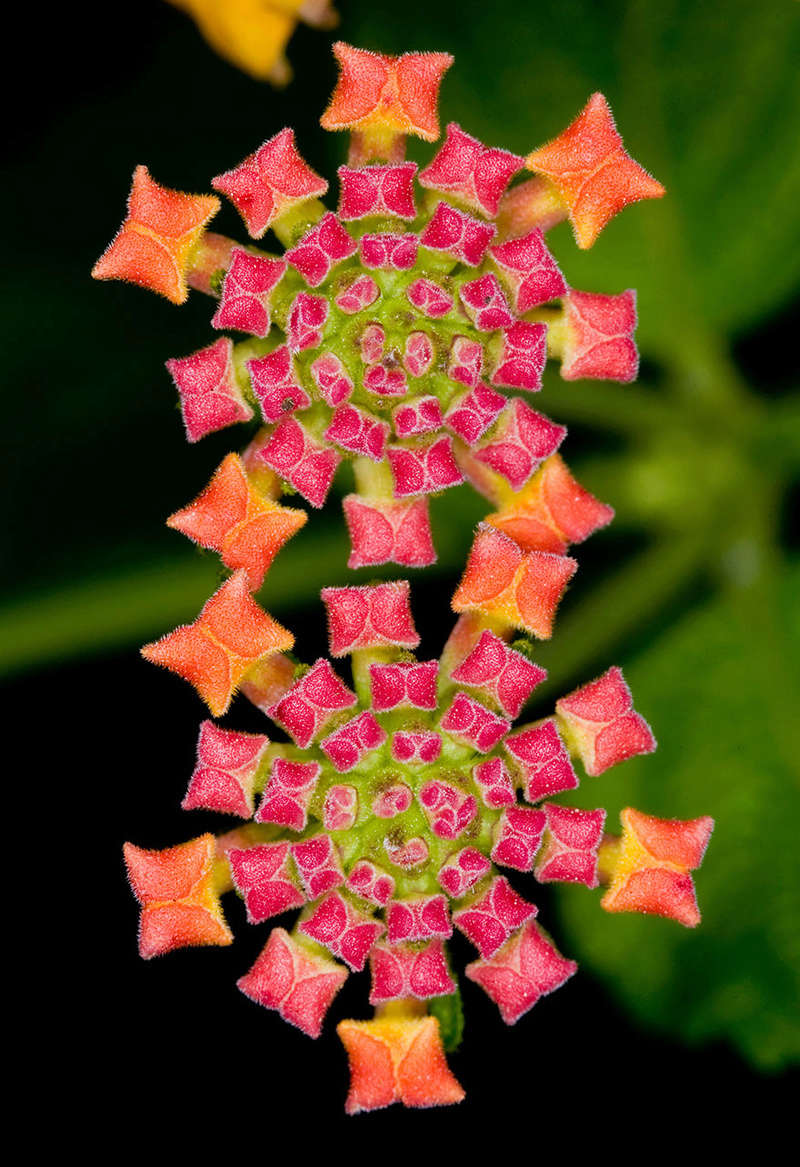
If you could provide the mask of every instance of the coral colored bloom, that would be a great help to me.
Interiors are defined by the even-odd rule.
[[[182,626],[141,650],[144,658],[174,671],[192,684],[209,707],[214,716],[220,716],[227,710],[234,693],[250,669],[265,656],[290,649],[294,642],[293,636],[263,611],[250,596],[247,574],[240,569],[208,601],[193,624]]]
[[[146,167],[141,165],[134,170],[132,187],[128,199],[128,214],[114,239],[92,269],[94,279],[120,279],[147,287],[177,304],[183,303],[188,297],[187,275],[195,252],[207,223],[220,208],[220,201],[213,196],[195,196],[162,187],[151,178]]]
[[[477,611],[507,621],[511,626],[521,628],[540,638],[548,639],[551,633],[556,608],[566,586],[578,565],[569,557],[534,551],[525,553],[511,539],[485,524],[480,524],[462,580],[453,598],[453,609],[457,612]]]
[[[608,221],[627,205],[641,199],[663,197],[665,189],[626,153],[605,96],[595,93],[575,121],[554,140],[530,154],[526,160],[526,167],[550,179],[567,208],[579,248],[590,248]]]
[[[284,507],[262,496],[249,481],[242,462],[236,454],[229,454],[216,471],[209,485],[193,503],[169,516],[167,525],[181,532],[203,547],[218,551],[223,563],[232,570],[243,569],[247,572],[249,588],[255,592],[261,587],[266,573],[279,550],[307,522],[305,511]]]
[[[337,1031],[347,1051],[352,1082],[345,1107],[348,1114],[383,1108],[397,1102],[413,1108],[455,1104],[464,1098],[464,1092],[449,1070],[442,1047],[437,1019],[431,1017],[411,1017],[405,1018],[388,1017],[365,1022],[344,1021],[339,1024]]]
[[[614,516],[613,509],[595,498],[577,482],[557,452],[546,459],[526,485],[519,491],[507,496],[500,510],[487,516],[486,521],[508,535],[524,550],[538,550],[564,554],[571,543],[581,542],[598,529],[608,524]]]
[[[609,888],[600,904],[609,912],[635,911],[669,917],[689,927],[694,927],[701,921],[690,871],[701,865],[714,825],[714,820],[708,816],[688,821],[660,819],[626,807],[621,814],[624,835],[612,850],[613,858]]]
[[[124,856],[132,889],[142,908],[139,931],[139,953],[146,959],[182,947],[200,945],[229,945],[233,938],[224,920],[213,880],[213,866],[216,850],[214,835],[206,834],[189,842],[160,851],[147,851],[126,842]]]
[[[441,78],[454,59],[447,53],[408,53],[398,57],[389,57],[338,42],[332,47],[340,68],[340,75],[330,103],[321,120],[322,127],[329,130],[364,130],[377,128],[420,137],[428,141],[435,140],[439,134],[436,106]]]

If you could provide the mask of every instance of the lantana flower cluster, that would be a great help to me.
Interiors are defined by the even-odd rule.
[[[558,452],[567,430],[531,406],[548,356],[560,361],[562,377],[632,380],[637,373],[635,295],[580,292],[568,286],[544,239],[548,228],[569,217],[579,246],[588,247],[614,212],[664,191],[625,151],[604,98],[598,93],[560,137],[525,157],[481,143],[455,123],[426,167],[405,160],[406,137],[438,138],[437,94],[450,56],[415,52],[395,59],[337,43],[340,78],[321,125],[352,134],[335,213],[321,202],[328,185],[301,157],[287,128],[211,183],[234,203],[254,241],[271,232],[285,249],[280,255],[208,232],[219,199],[168,191],[137,167],[125,223],[94,269],[95,277],[130,279],[181,303],[193,286],[218,300],[211,326],[226,334],[198,352],[166,362],[178,391],[189,442],[230,425],[255,422],[243,452],[228,454],[201,495],[169,518],[169,525],[218,555],[230,574],[196,619],[143,649],[145,657],[187,678],[219,719],[238,691],[271,718],[279,733],[245,733],[204,720],[184,804],[248,820],[235,829],[157,852],[126,845],[128,876],[141,906],[140,951],[146,958],[186,945],[231,943],[219,896],[236,891],[254,925],[295,912],[294,924],[273,927],[260,957],[238,982],[242,993],[314,1037],[346,976],[368,969],[374,1019],[338,1024],[352,1069],[347,1111],[453,1103],[464,1095],[446,1063],[459,984],[446,947],[455,928],[478,953],[464,974],[486,991],[509,1025],[574,974],[576,964],[560,954],[508,871],[604,888],[605,910],[652,912],[694,927],[700,919],[690,872],[702,859],[713,822],[664,820],[627,808],[619,837],[606,834],[604,810],[579,810],[557,800],[617,763],[656,746],[617,668],[557,701],[551,716],[525,722],[524,709],[546,674],[535,662],[535,640],[550,637],[558,604],[577,566],[567,549],[610,521],[614,512],[578,485]],[[325,658],[303,665],[290,654],[295,640],[253,597],[282,545],[307,521],[308,511],[282,501],[288,493],[321,508],[342,461],[353,464],[355,490],[343,499],[353,568],[388,563],[424,568],[435,560],[428,497],[467,479],[495,508],[480,525],[452,605],[458,620],[439,659],[420,656],[407,581],[323,588],[332,659],[351,657],[347,679]]]

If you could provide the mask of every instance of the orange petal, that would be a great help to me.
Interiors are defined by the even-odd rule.
[[[489,606],[503,596],[511,585],[523,559],[523,554],[512,540],[484,524],[480,524],[470,552],[464,574],[452,601],[453,611],[460,612],[485,605]]]
[[[600,903],[609,912],[633,911],[670,917],[689,927],[695,927],[700,921],[693,881],[688,872],[701,864],[713,827],[713,819],[707,816],[688,821],[660,819],[626,807],[621,814],[623,829],[622,838],[609,849],[614,855],[609,889]]]
[[[126,842],[124,856],[132,889],[142,906],[139,935],[139,953],[147,959],[179,947],[202,945],[229,945],[232,941],[232,936],[225,922],[214,885],[214,863],[217,842],[212,834],[206,834],[184,844],[159,851],[144,850]]]
[[[443,1049],[437,1019],[427,1016],[416,1023],[416,1034],[405,1056],[398,1065],[396,1071],[401,1100],[406,1107],[426,1107],[455,1104],[463,1100],[466,1094],[449,1069]]]
[[[595,93],[573,123],[554,140],[530,154],[526,161],[528,169],[544,174],[553,182],[567,208],[579,248],[589,248],[608,221],[628,204],[642,199],[663,197],[666,189],[626,153],[606,99],[601,93]]]
[[[539,550],[563,554],[571,542],[581,542],[596,530],[610,522],[614,515],[613,509],[595,498],[575,480],[560,455],[554,454],[545,461],[530,481],[523,489],[507,497],[499,511],[488,516],[486,521],[514,539],[525,550]]]
[[[155,642],[144,646],[141,651],[144,658],[177,674],[194,686],[215,717],[220,716],[227,710],[235,685],[232,675],[230,656],[205,633],[203,629],[194,624],[180,627]]]
[[[464,1091],[449,1070],[442,1047],[437,1019],[429,1016],[401,1018],[384,1018],[363,1022],[348,1020],[340,1023],[336,1029],[348,1053],[351,1076],[350,1090],[346,1103],[348,1114],[385,1107],[398,1100],[408,1107],[428,1107],[453,1104],[463,1099]]]
[[[214,196],[196,196],[165,188],[154,182],[145,166],[136,166],[128,202],[128,214],[115,238],[94,266],[92,276],[97,279],[120,279],[147,287],[177,304],[183,303],[188,297],[187,277],[192,258],[207,223],[219,209],[220,201]]]
[[[129,843],[124,844],[124,856],[132,889],[141,904],[186,898],[200,885],[211,869],[215,853],[216,841],[213,835],[206,834],[189,841],[163,850],[146,850]]]
[[[391,58],[380,54],[352,47],[343,42],[336,42],[333,46],[333,51],[339,65],[339,76],[329,105],[321,119],[322,127],[331,131],[349,129],[362,124],[378,107],[384,87],[389,83]]]
[[[193,503],[169,517],[167,525],[180,531],[204,547],[220,552],[223,563],[234,571],[242,567],[247,572],[250,590],[256,590],[262,585],[265,574],[281,547],[307,520],[306,512],[299,509],[287,508],[261,495],[250,480],[238,455],[230,453],[216,471],[209,485]]]
[[[253,665],[265,656],[290,649],[295,641],[292,635],[259,607],[249,594],[247,574],[239,570],[209,599],[194,623],[180,627],[160,640],[142,648],[142,655],[147,659],[170,669],[194,685],[214,716],[221,716],[227,709],[235,691]]]
[[[321,125],[328,130],[360,130],[377,127],[418,136],[430,142],[439,136],[437,109],[438,90],[444,73],[454,59],[447,53],[409,53],[397,58],[359,49],[338,41],[333,47],[341,71],[330,103],[321,120]]]
[[[229,454],[219,466],[207,487],[189,506],[170,515],[166,522],[168,526],[181,532],[194,541],[207,548],[218,549],[231,528],[245,519],[247,512],[248,488],[247,477],[240,459],[237,454]]]
[[[551,634],[555,610],[567,584],[577,568],[575,561],[568,557],[537,551],[524,552],[513,540],[489,524],[481,523],[478,529],[463,577],[451,604],[456,612],[477,611],[523,629],[540,638],[548,638]]]
[[[254,601],[249,593],[246,574],[239,570],[208,600],[197,621],[228,651],[249,664],[270,653],[287,651],[293,647],[295,637],[273,619]]]
[[[577,562],[570,557],[537,551],[527,553],[516,582],[515,599],[519,617],[518,625],[539,638],[545,639],[551,636],[556,610],[568,583],[577,569]]]

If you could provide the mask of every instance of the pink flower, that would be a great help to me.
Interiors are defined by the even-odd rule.
[[[235,377],[232,356],[233,344],[228,338],[221,338],[213,344],[187,357],[168,360],[166,364],[180,395],[182,413],[188,440],[194,442],[207,435],[237,422],[250,420],[254,413],[244,399]]]
[[[473,898],[468,905],[453,913],[453,922],[476,947],[484,961],[494,956],[515,931],[537,915],[539,909],[518,895],[504,877],[498,875],[492,881],[488,889],[481,895]]]
[[[416,217],[413,185],[417,170],[417,163],[406,162],[392,166],[367,166],[356,168],[341,166],[338,170],[341,188],[338,216],[344,221],[351,221],[374,215],[380,216],[387,215],[412,220]]]
[[[496,1003],[506,1024],[512,1025],[544,995],[557,989],[578,970],[575,962],[562,958],[535,923],[529,922],[517,931],[493,957],[487,960],[481,959],[467,966],[466,975],[481,986]]]
[[[236,168],[212,180],[213,188],[228,196],[242,215],[250,235],[254,238],[261,238],[273,222],[292,208],[327,191],[328,184],[303,161],[295,147],[293,130],[286,128],[265,143]]]
[[[290,863],[290,844],[285,842],[258,844],[244,849],[230,848],[227,853],[234,885],[244,899],[249,922],[255,924],[291,909],[302,906],[305,901]]]
[[[253,812],[253,793],[256,775],[269,740],[265,735],[251,734],[220,728],[213,721],[207,720],[201,723],[197,749],[197,762],[182,804],[183,809],[202,808],[249,818]]]
[[[271,932],[266,946],[249,972],[237,982],[239,989],[255,1003],[277,1011],[283,1019],[299,1028],[310,1037],[319,1037],[326,1012],[348,975],[347,970],[340,965],[317,954],[280,928],[276,928]]]
[[[261,802],[255,816],[257,822],[267,822],[291,828],[296,831],[301,831],[306,827],[308,806],[317,784],[321,771],[320,764],[314,761],[303,763],[277,757],[273,762],[268,782]]]
[[[500,198],[512,176],[524,166],[524,159],[501,149],[487,148],[478,140],[465,133],[455,122],[447,126],[447,140],[432,161],[422,172],[419,179],[422,186],[455,196],[462,202],[485,215],[493,217],[497,214]]]
[[[301,274],[310,287],[316,287],[324,281],[333,267],[355,253],[358,245],[338,220],[334,214],[329,212],[292,248],[286,252],[286,260]]]
[[[495,227],[472,217],[450,206],[444,202],[440,202],[420,238],[421,245],[429,249],[443,252],[455,259],[475,268],[480,264],[490,242],[496,233]]]
[[[256,256],[238,247],[234,247],[231,254],[231,262],[223,281],[219,306],[211,322],[213,327],[221,329],[237,329],[263,338],[269,333],[271,326],[270,304],[272,293],[286,271],[287,266],[285,261]]]

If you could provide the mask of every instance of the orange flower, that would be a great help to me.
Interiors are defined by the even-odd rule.
[[[151,178],[146,167],[140,164],[134,171],[132,187],[128,199],[128,214],[114,239],[92,269],[94,279],[118,279],[138,284],[157,292],[176,304],[184,303],[188,295],[187,275],[206,225],[220,208],[220,201],[214,196],[197,196],[162,187]]]
[[[567,584],[578,567],[574,560],[566,556],[537,551],[524,552],[516,542],[489,524],[481,523],[478,528],[463,577],[452,601],[453,610],[457,612],[478,611],[496,620],[525,630],[539,638],[546,639],[550,637],[556,609]]]
[[[546,460],[526,485],[517,492],[506,491],[498,511],[487,516],[486,521],[513,539],[525,551],[537,550],[563,554],[570,543],[581,542],[596,530],[608,524],[614,516],[613,509],[595,498],[575,480],[560,455],[555,454]]]
[[[279,550],[308,520],[304,510],[284,507],[260,494],[249,480],[241,460],[237,454],[229,454],[219,466],[208,486],[189,507],[176,512],[167,519],[167,526],[180,531],[202,546],[219,552],[223,563],[233,570],[241,568],[247,572],[249,587],[254,591],[261,587],[266,573]]]
[[[465,1097],[464,1091],[449,1069],[442,1047],[438,1021],[431,1016],[390,1015],[363,1022],[345,1020],[338,1025],[337,1031],[347,1051],[351,1075],[350,1089],[345,1106],[348,1114],[382,1108],[398,1101],[408,1107],[424,1108],[457,1103]]]
[[[608,103],[602,94],[595,92],[575,121],[554,140],[530,154],[526,161],[527,168],[545,175],[553,184],[566,208],[580,248],[590,248],[609,220],[627,205],[641,199],[662,197],[666,190],[625,151]]]
[[[380,157],[382,148],[389,153],[398,136],[410,134],[431,142],[440,136],[437,107],[438,91],[443,75],[454,59],[447,53],[408,53],[398,57],[385,56],[338,42],[332,47],[340,66],[340,75],[330,103],[321,120],[322,127],[329,130],[350,130],[368,134]]]
[[[701,916],[697,905],[693,881],[689,871],[700,866],[715,822],[709,815],[687,821],[663,819],[648,815],[631,808],[621,811],[622,837],[601,846],[601,864],[607,869],[611,866],[610,885],[600,904],[608,912],[633,911],[670,917],[689,927],[694,927],[700,922]]]
[[[251,669],[266,656],[291,649],[294,637],[261,609],[249,594],[247,573],[240,569],[206,602],[197,619],[191,624],[182,626],[141,650],[145,659],[168,668],[193,684],[216,718],[227,711],[234,693]]]
[[[142,908],[139,933],[139,949],[141,957],[148,959],[176,948],[200,945],[229,945],[233,938],[224,920],[214,882],[214,860],[216,852],[216,838],[209,833],[185,843],[163,850],[145,850],[128,843],[124,844],[124,856],[132,889]]]

